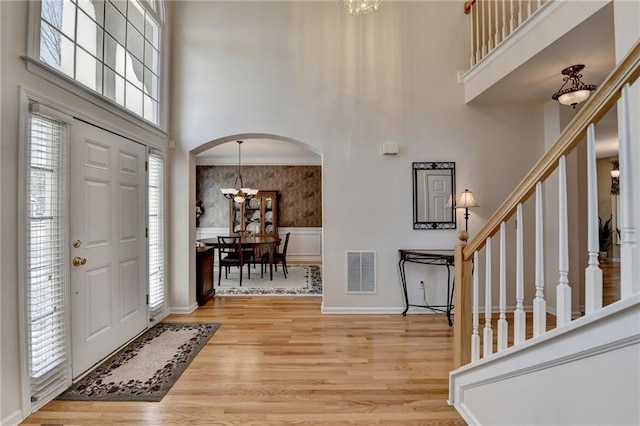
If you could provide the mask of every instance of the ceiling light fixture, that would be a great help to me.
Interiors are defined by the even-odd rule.
[[[381,0],[342,0],[344,8],[352,15],[368,14],[378,9],[380,4]]]
[[[597,89],[597,85],[586,85],[581,81],[582,75],[580,73],[586,66],[582,64],[578,64],[567,67],[561,71],[564,76],[564,83],[560,89],[556,93],[552,95],[552,99],[556,100],[564,105],[571,105],[575,109],[576,104],[583,102],[589,97],[591,93]],[[571,85],[565,88],[569,84]]]
[[[223,195],[228,199],[232,199],[236,202],[241,203],[248,199],[252,198],[257,194],[259,190],[246,187],[244,187],[242,179],[241,170],[241,145],[244,141],[237,141],[238,145],[238,173],[235,180],[234,184],[234,188],[222,188],[220,189]]]

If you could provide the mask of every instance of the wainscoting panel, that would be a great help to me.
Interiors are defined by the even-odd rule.
[[[322,262],[322,228],[318,227],[302,228],[284,227],[278,227],[278,233],[283,240],[287,232],[291,232],[287,255],[287,261],[291,264],[298,262]],[[201,227],[196,229],[196,239],[213,238],[220,236],[229,235],[229,227],[205,228]]]

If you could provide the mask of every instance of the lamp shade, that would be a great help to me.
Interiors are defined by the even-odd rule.
[[[474,197],[472,193],[466,188],[463,192],[456,197],[456,208],[464,208],[479,207],[479,206]]]
[[[590,90],[578,90],[571,92],[565,93],[559,96],[558,100],[561,104],[570,106],[578,104],[584,101],[590,96],[591,92]]]

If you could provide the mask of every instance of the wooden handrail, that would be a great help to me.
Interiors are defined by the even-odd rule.
[[[542,182],[557,168],[560,157],[572,151],[585,136],[587,127],[591,123],[597,123],[613,106],[619,99],[622,87],[627,83],[633,84],[640,74],[640,42],[636,42],[632,49],[606,79],[561,133],[557,141],[542,157],[497,210],[476,236],[464,249],[464,258],[467,262],[472,259],[473,253],[483,247],[487,238],[496,234],[499,229],[501,223],[511,217],[519,203],[523,203],[534,193],[537,182]]]
[[[471,9],[476,2],[478,0],[469,0],[464,2],[464,12],[465,14],[469,14],[471,11]]]

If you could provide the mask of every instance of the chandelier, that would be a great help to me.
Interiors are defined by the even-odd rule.
[[[579,73],[586,67],[582,64],[578,64],[567,67],[561,71],[564,76],[564,83],[560,89],[556,93],[552,95],[552,99],[559,101],[562,105],[571,105],[574,109],[577,104],[582,102],[590,96],[591,92],[596,90],[597,86],[595,85],[585,85],[580,79],[583,75]],[[570,84],[570,87],[564,87]]]
[[[342,0],[344,8],[352,15],[357,15],[370,13],[378,9],[381,0]]]
[[[259,190],[246,187],[244,187],[242,179],[241,170],[241,145],[244,141],[237,141],[238,145],[238,173],[235,180],[234,184],[234,188],[222,188],[220,189],[223,195],[228,199],[232,199],[236,202],[241,203],[248,199],[252,198],[257,194]]]

